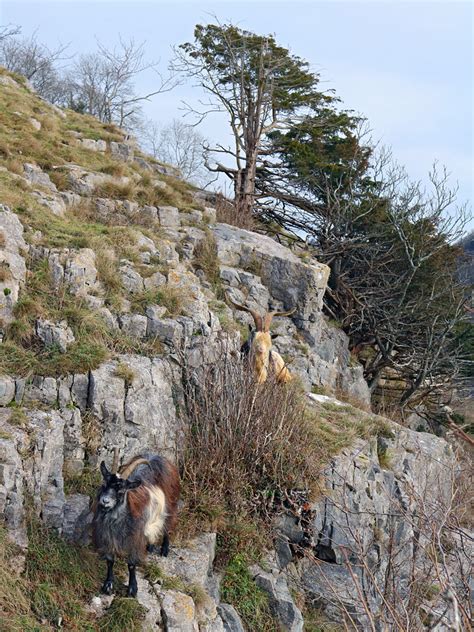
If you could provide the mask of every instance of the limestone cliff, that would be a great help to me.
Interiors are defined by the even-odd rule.
[[[352,363],[345,334],[321,314],[329,268],[297,254],[268,236],[220,223],[204,195],[179,181],[174,170],[145,156],[118,131],[78,114],[53,108],[7,74],[1,74],[0,99],[6,127],[0,138],[0,311],[3,342],[0,346],[0,514],[9,535],[26,552],[28,548],[27,517],[31,513],[67,540],[86,543],[91,490],[77,486],[104,459],[110,462],[116,449],[123,461],[146,447],[175,457],[181,431],[179,410],[182,387],[176,353],[183,354],[189,367],[213,362],[223,349],[238,350],[249,315],[232,311],[223,300],[225,289],[238,301],[260,310],[296,308],[295,314],[274,324],[274,344],[308,391],[336,393],[367,410],[371,399],[359,365]],[[256,583],[266,591],[275,621],[285,630],[303,630],[303,617],[290,589],[294,588],[331,621],[345,620],[352,629],[397,629],[404,612],[392,613],[401,604],[409,610],[416,581],[434,592],[416,615],[419,629],[450,630],[462,619],[453,586],[461,586],[468,561],[466,533],[460,527],[454,553],[438,543],[445,562],[440,568],[429,555],[424,526],[429,517],[441,535],[456,472],[456,459],[447,441],[388,423],[386,435],[359,440],[334,458],[324,474],[320,498],[304,510],[287,507],[277,521],[275,549],[264,568],[252,568]],[[218,579],[213,570],[216,534],[205,534],[185,548],[175,550],[164,565],[163,574],[180,578],[171,588],[161,577],[141,577],[140,593],[145,611],[144,630],[243,630],[237,611],[220,601]],[[328,410],[364,424],[366,412],[335,400],[315,397],[312,404],[323,416]],[[90,607],[99,619],[110,603],[96,596]],[[200,586],[206,595],[199,600],[188,586]],[[437,576],[425,570],[430,563]]]

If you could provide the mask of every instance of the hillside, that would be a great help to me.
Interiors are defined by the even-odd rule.
[[[467,620],[466,583],[470,554],[461,493],[453,494],[460,466],[447,440],[410,430],[370,413],[370,394],[360,365],[350,356],[346,334],[321,314],[329,267],[267,236],[223,223],[203,192],[182,181],[174,168],[147,157],[120,129],[68,110],[60,110],[39,99],[20,78],[0,70],[0,506],[3,523],[0,542],[0,630],[140,630],[192,631],[380,629],[407,630],[446,630]],[[151,557],[140,576],[138,601],[97,595],[104,571],[89,546],[90,502],[100,481],[98,464],[118,456],[122,463],[143,450],[159,451],[180,463],[184,488],[179,527],[169,559]],[[270,383],[257,388],[237,352],[254,322],[249,314],[229,308],[225,294],[259,312],[295,309],[293,315],[274,319],[272,341],[296,378],[288,387]],[[244,434],[240,411],[249,410]]]

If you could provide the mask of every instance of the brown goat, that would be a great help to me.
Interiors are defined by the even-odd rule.
[[[154,550],[156,544],[162,539],[161,555],[167,556],[169,548],[169,534],[175,527],[177,516],[177,506],[180,490],[179,476],[176,467],[169,461],[159,455],[146,454],[137,456],[121,467],[117,474],[108,470],[104,462],[100,463],[104,482],[98,494],[94,507],[93,530],[93,541],[96,548],[107,561],[107,577],[101,590],[109,595],[113,589],[113,567],[116,555],[127,558],[129,573],[128,596],[136,596],[137,586],[135,571],[136,565],[144,560],[147,550]]]
[[[252,332],[247,348],[255,371],[258,383],[261,384],[266,381],[270,370],[273,371],[278,382],[286,383],[291,381],[292,377],[283,359],[279,353],[272,349],[272,341],[270,331],[271,322],[275,316],[287,316],[293,314],[296,308],[286,311],[281,312],[275,311],[266,312],[263,316],[254,310],[233,301],[226,295],[229,302],[234,308],[251,314],[254,320],[255,326],[255,332]]]

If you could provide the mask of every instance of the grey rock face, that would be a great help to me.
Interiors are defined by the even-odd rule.
[[[168,206],[160,206],[157,210],[158,218],[160,225],[165,228],[176,228],[180,226],[180,218],[178,209],[174,207]]]
[[[216,533],[207,533],[192,540],[186,548],[171,547],[169,557],[160,559],[160,565],[166,575],[172,576],[176,576],[188,583],[202,585],[205,589],[209,585],[215,553],[216,541]]]
[[[82,473],[84,466],[85,448],[85,442],[82,431],[82,418],[79,408],[69,408],[62,409],[61,413],[64,419],[64,471],[71,476],[78,476]]]
[[[62,535],[66,540],[83,543],[85,534],[84,530],[89,514],[90,497],[83,494],[74,494],[66,498],[63,510],[62,531]]]
[[[331,492],[315,506],[314,532],[315,538],[314,554],[319,560],[313,562],[308,557],[299,563],[302,584],[307,592],[320,604],[331,619],[339,621],[343,618],[345,609],[350,612],[362,630],[369,624],[360,600],[360,587],[364,586],[369,612],[381,614],[384,610],[381,598],[381,590],[391,573],[390,563],[396,565],[396,592],[401,608],[410,599],[413,573],[425,578],[425,582],[435,582],[436,573],[445,573],[441,564],[433,575],[433,563],[424,555],[429,549],[429,536],[431,529],[442,523],[450,502],[451,487],[455,470],[453,452],[444,440],[428,434],[414,432],[394,425],[393,437],[381,437],[366,441],[360,440],[336,458],[326,473],[326,488]],[[449,602],[444,622],[451,616]],[[411,566],[416,559],[416,570]]]
[[[234,607],[229,604],[221,603],[218,607],[218,611],[221,618],[223,622],[224,631],[227,632],[245,632],[245,631],[240,618],[237,612]]]
[[[162,629],[162,624],[161,603],[154,589],[147,580],[143,576],[139,570],[137,573],[137,580],[138,590],[137,599],[140,604],[145,608],[146,612],[145,619],[142,624],[142,630],[145,632],[149,632]]]
[[[20,454],[27,446],[27,440],[26,433],[9,423],[11,411],[7,409],[0,409],[0,428],[1,432],[0,439],[0,513],[11,538],[22,548],[26,547],[27,543],[26,529],[24,523],[24,477],[23,466]]]
[[[0,319],[5,324],[10,323],[13,317],[13,308],[18,299],[20,289],[25,282],[26,272],[26,266],[24,256],[27,252],[28,248],[23,236],[23,227],[18,218],[7,206],[0,204],[0,268],[2,272],[0,279]]]
[[[194,603],[191,597],[183,593],[169,589],[162,597],[161,606],[161,611],[165,628],[169,632],[199,632],[199,627],[195,617],[195,608]]]
[[[223,224],[217,224],[213,229],[218,247],[219,258],[222,264],[251,271],[258,270],[258,275],[273,297],[289,307],[297,306],[297,317],[303,319],[318,318],[321,307],[323,294],[326,288],[327,279],[329,274],[329,268],[322,264],[305,264],[285,247],[280,245],[271,238]]]
[[[31,184],[40,185],[52,191],[56,192],[58,190],[54,184],[50,179],[48,174],[42,171],[40,167],[36,165],[28,163],[23,164],[24,176]]]
[[[38,319],[36,322],[36,334],[46,347],[57,346],[62,353],[66,352],[68,347],[76,340],[71,329],[68,325],[66,321],[55,323],[42,319]]]
[[[301,612],[296,606],[289,590],[285,576],[276,572],[266,572],[258,567],[253,567],[254,580],[260,588],[266,592],[269,598],[269,605],[271,613],[278,621],[284,630],[291,632],[303,632],[303,618]]]
[[[103,433],[100,438],[100,454],[112,461],[112,454],[114,446],[120,448],[123,462],[145,449],[155,450],[173,457],[177,430],[176,414],[173,398],[170,368],[167,361],[160,358],[150,359],[142,356],[126,355],[119,357],[117,361],[109,362],[91,372],[88,395],[88,405],[91,411],[101,422]],[[125,384],[124,380],[115,374],[118,364],[125,364],[133,374],[133,379],[130,384]]]
[[[4,375],[0,375],[0,406],[8,406],[15,396],[15,381],[11,377]]]

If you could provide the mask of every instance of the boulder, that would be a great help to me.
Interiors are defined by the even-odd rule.
[[[56,266],[59,283],[61,280],[61,266],[63,269],[63,280],[69,287],[71,293],[78,296],[86,296],[88,293],[101,290],[101,286],[98,280],[98,274],[96,266],[96,256],[93,250],[88,248],[84,248],[77,251],[71,251],[66,255],[66,259],[62,267],[60,262],[61,257],[56,257],[53,264],[50,257],[50,268]]]
[[[278,574],[275,572],[266,572],[257,566],[251,568],[251,570],[257,585],[268,595],[269,601],[269,607],[272,614],[278,621],[283,630],[290,632],[303,632],[303,617],[300,611],[295,604],[288,587],[286,577],[282,574]]]
[[[82,147],[91,151],[100,152],[105,152],[107,148],[107,144],[105,140],[100,140],[102,139],[97,140],[86,138],[81,138],[79,141]]]
[[[134,149],[130,144],[122,142],[110,142],[110,151],[113,158],[126,162],[130,162],[134,160]]]
[[[24,175],[25,179],[29,182],[34,185],[39,185],[44,187],[52,191],[56,192],[57,190],[56,186],[50,179],[49,175],[43,171],[39,166],[29,163],[25,163],[23,166]]]
[[[178,209],[174,207],[168,206],[160,206],[157,210],[158,219],[161,226],[165,228],[178,228],[180,225],[180,218]]]
[[[132,294],[136,294],[141,293],[144,289],[144,281],[140,274],[135,270],[132,263],[123,259],[120,263],[119,271],[123,285],[128,292]]]
[[[120,329],[128,336],[137,339],[144,339],[147,334],[147,317],[139,314],[123,314],[118,318]]]
[[[64,216],[66,209],[66,204],[62,196],[58,195],[46,194],[40,191],[33,191],[32,194],[36,199],[39,204],[47,208],[55,215],[60,217]]]
[[[240,618],[237,612],[234,607],[229,604],[221,603],[218,607],[218,611],[221,618],[223,622],[224,631],[227,632],[245,632],[245,631]]]
[[[55,323],[44,319],[38,319],[36,322],[36,334],[46,347],[57,346],[62,353],[66,352],[68,347],[75,341],[74,335],[66,320]]]
[[[166,284],[167,280],[165,276],[158,271],[148,277],[144,278],[144,283],[145,289],[149,290],[153,290],[158,288]]]
[[[28,248],[23,236],[23,227],[17,216],[6,206],[0,203],[0,318],[0,322],[6,325],[10,323],[13,318],[13,308],[18,299],[20,289],[24,284],[26,276],[26,267],[25,258]]]
[[[168,590],[163,595],[161,601],[161,612],[166,632],[199,632],[199,627],[195,617],[196,616],[194,603],[191,597],[183,593],[172,590]]]

